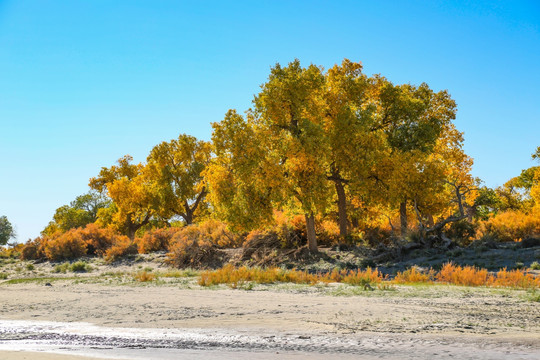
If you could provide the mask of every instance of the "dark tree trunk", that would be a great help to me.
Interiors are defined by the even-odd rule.
[[[344,238],[348,235],[348,225],[347,210],[346,195],[344,187],[342,182],[338,180],[334,181],[338,199],[337,203],[338,207],[338,219],[340,232],[340,236]]]
[[[317,252],[318,250],[316,234],[315,229],[315,222],[313,213],[305,215],[306,223],[307,234],[308,244],[308,249],[312,252]]]
[[[359,219],[355,216],[354,215],[351,219],[351,223],[352,229],[353,227],[355,229],[359,227]]]
[[[404,201],[400,203],[400,217],[401,231],[401,235],[402,237],[406,235],[408,230],[407,208],[407,203],[408,202]]]
[[[191,225],[193,222],[193,212],[188,209],[183,217],[185,222],[186,222],[186,225]]]
[[[428,214],[427,217],[427,225],[430,227],[434,226],[435,222],[434,221],[433,215],[432,214]]]

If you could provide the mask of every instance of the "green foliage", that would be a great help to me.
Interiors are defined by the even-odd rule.
[[[99,209],[107,208],[110,204],[110,200],[107,199],[99,193],[90,191],[89,193],[79,196],[73,201],[69,205],[65,205],[57,209],[53,217],[53,219],[43,231],[43,235],[51,236],[57,232],[65,232],[71,229],[85,226],[96,221]]]
[[[0,246],[2,245],[6,245],[10,239],[14,239],[16,235],[13,228],[11,224],[6,216],[0,216]]]
[[[66,263],[56,265],[53,270],[54,273],[66,273],[70,267],[70,265],[68,262],[64,262]]]
[[[209,143],[189,135],[181,134],[178,138],[167,142],[163,142],[154,147],[147,158],[148,164],[148,175],[159,189],[158,194],[160,215],[164,218],[169,218],[174,215],[181,216],[186,224],[192,224],[196,213],[208,207],[204,200],[207,193],[202,174],[210,159],[211,147]]]
[[[92,270],[92,268],[90,265],[83,261],[78,261],[71,264],[70,269],[73,272],[87,272]]]

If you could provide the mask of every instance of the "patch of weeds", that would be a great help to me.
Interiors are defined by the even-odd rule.
[[[540,302],[540,291],[539,291],[536,289],[531,289],[533,290],[528,290],[526,295],[525,298],[527,300],[533,302]]]
[[[26,278],[12,279],[5,282],[4,284],[11,284],[9,285],[15,284],[36,283],[44,283],[62,280],[74,280],[78,279],[73,277],[57,278],[50,278],[44,277],[46,278],[38,277],[40,278],[35,277],[37,278]]]
[[[92,269],[90,265],[83,261],[77,261],[70,266],[70,270],[73,272],[87,272],[92,270]]]
[[[100,276],[104,276],[121,277],[125,275],[126,275],[126,273],[122,271],[107,271],[109,272],[105,272]]]
[[[514,268],[515,269],[522,269],[524,267],[524,263],[523,262],[519,262],[519,261],[515,263]]]
[[[146,267],[142,270],[148,272],[152,272],[153,270],[153,268],[151,267]]]
[[[5,273],[0,273],[0,279],[4,280],[8,278],[8,275]]]
[[[396,287],[389,283],[382,282],[382,283],[377,284],[377,289],[383,291],[397,291]]]
[[[160,277],[173,278],[184,278],[195,277],[197,276],[201,273],[197,271],[192,269],[186,269],[184,270],[172,270],[161,273],[160,271],[159,275]]]
[[[27,270],[32,271],[36,268],[35,267],[33,264],[27,264],[26,267]]]
[[[54,273],[66,273],[70,267],[70,264],[66,262],[66,263],[56,265],[53,270]]]
[[[532,263],[531,262],[530,269],[535,270],[540,270],[540,263],[536,261]]]
[[[148,271],[141,271],[139,272],[138,272],[133,276],[134,280],[138,281],[139,282],[147,282],[156,280],[156,278],[157,278],[155,274],[147,272]]]
[[[15,268],[15,271],[19,273],[22,272],[23,268],[22,270],[22,267],[18,266]]]

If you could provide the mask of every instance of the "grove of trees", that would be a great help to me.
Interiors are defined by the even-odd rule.
[[[221,121],[214,122],[211,142],[206,142],[185,134],[157,145],[150,151],[145,163],[135,163],[128,154],[109,167],[105,167],[89,181],[90,192],[59,208],[39,240],[44,242],[90,224],[126,236],[129,241],[121,240],[128,246],[149,233],[210,222],[237,234],[273,229],[283,218],[298,231],[310,251],[316,252],[322,242],[326,245],[386,242],[390,239],[412,242],[411,235],[424,246],[451,241],[463,243],[482,236],[496,237],[500,240],[520,240],[540,233],[540,166],[530,167],[498,189],[487,188],[471,175],[472,160],[463,150],[463,134],[454,127],[457,105],[447,91],[434,91],[427,85],[395,84],[380,75],[368,76],[362,72],[362,64],[346,60],[326,70],[316,65],[302,66],[297,59],[286,66],[276,64],[253,101],[253,106],[243,114],[231,108]],[[505,229],[505,218],[511,217],[516,231]],[[540,161],[540,146],[532,156]]]

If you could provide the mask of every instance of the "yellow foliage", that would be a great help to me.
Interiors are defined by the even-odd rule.
[[[253,268],[243,267],[237,268],[230,264],[220,269],[212,271],[206,271],[202,273],[198,283],[202,286],[206,286],[222,284],[228,284],[231,288],[236,288],[248,282],[252,282],[260,284],[267,284],[281,282],[286,283],[307,284],[314,285],[318,283],[343,282],[352,285],[364,285],[372,283],[379,283],[384,279],[380,272],[376,269],[367,268],[366,270],[350,271],[344,270],[340,271],[336,270],[325,274],[311,274],[306,271],[294,270],[286,270],[279,268]]]
[[[501,241],[520,241],[530,236],[536,236],[540,235],[540,216],[534,212],[528,214],[520,211],[514,211],[510,210],[498,214],[488,219],[479,223],[478,233],[483,236],[489,235],[495,237]]]
[[[456,285],[477,286],[488,285],[491,281],[491,277],[486,269],[480,269],[470,266],[465,266],[463,267],[455,265],[450,262],[445,264],[441,270],[436,276],[437,281]]]
[[[133,277],[136,281],[143,282],[147,282],[152,281],[156,279],[156,275],[152,273],[145,271],[139,271],[141,272],[137,272]]]
[[[212,266],[217,259],[217,247],[240,246],[240,238],[227,230],[224,224],[214,220],[209,220],[200,224],[195,224],[184,227],[173,236],[170,242],[168,257],[168,262],[177,267],[201,267]]]
[[[45,241],[44,248],[44,253],[49,260],[55,261],[68,259],[75,259],[86,255],[87,251],[87,245],[78,232],[73,230],[69,231],[56,237],[49,238]]]
[[[106,250],[104,254],[104,259],[108,262],[114,261],[123,256],[137,254],[137,245],[126,236],[117,236],[114,240],[114,242],[111,247]]]
[[[434,275],[433,269],[426,273],[420,271],[415,267],[411,267],[411,268],[402,272],[398,272],[394,278],[394,282],[403,284],[408,283],[413,283],[432,282]]]
[[[171,239],[175,233],[179,232],[183,228],[174,227],[169,228],[159,229],[153,229],[145,233],[141,238],[137,238],[136,240],[138,252],[142,254],[163,250],[167,250]]]

